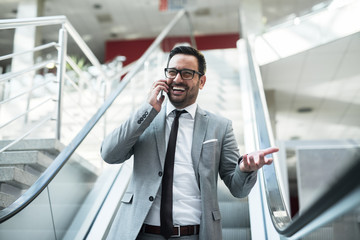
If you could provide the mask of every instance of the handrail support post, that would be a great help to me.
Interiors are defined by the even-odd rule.
[[[197,49],[196,39],[195,38],[194,34],[194,30],[192,22],[190,17],[190,13],[187,11],[186,10],[185,14],[189,24],[190,34],[191,45],[195,48]]]
[[[64,79],[66,67],[67,42],[67,32],[63,24],[61,29],[59,31],[59,39],[58,60],[58,68],[57,81],[59,85],[58,90],[57,104],[56,123],[56,139],[60,141],[61,135],[62,105],[62,92],[64,83]]]

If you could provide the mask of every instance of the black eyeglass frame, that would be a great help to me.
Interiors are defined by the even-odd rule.
[[[190,69],[185,69],[187,68],[179,70],[175,68],[166,68],[164,69],[165,77],[171,79],[175,79],[178,74],[180,73],[181,78],[184,80],[192,80],[194,77],[196,72],[199,76],[200,78],[201,76],[205,75],[197,71]],[[182,71],[188,71],[192,72],[192,77],[189,79],[184,79],[182,75]],[[176,71],[176,73],[175,77],[169,77],[167,76],[167,72],[168,70],[172,70]]]

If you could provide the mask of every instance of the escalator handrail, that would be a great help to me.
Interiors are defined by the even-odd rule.
[[[118,86],[107,98],[98,110],[73,139],[59,154],[52,163],[29,189],[7,208],[0,210],[0,223],[2,223],[14,216],[30,204],[48,185],[54,178],[89,133],[95,125],[110,107],[111,105],[126,86],[140,69],[155,49],[159,47],[162,41],[176,24],[185,14],[186,10],[180,10],[168,25],[161,32],[154,41],[124,78]],[[28,25],[25,21],[23,24]]]
[[[309,224],[315,224],[314,227],[306,231],[307,232],[328,222],[341,214],[346,212],[360,204],[360,179],[358,175],[360,171],[360,157],[355,162],[334,184],[330,186],[328,190],[319,197],[315,202],[299,215],[293,219],[287,227],[282,229],[277,229],[280,234],[289,237],[294,235],[305,227],[310,228]],[[327,217],[315,223],[312,221],[317,221],[319,216],[327,214]]]
[[[302,211],[302,214],[297,216],[292,219],[291,218],[284,202],[280,189],[274,164],[263,167],[262,172],[264,179],[263,184],[265,187],[266,198],[270,217],[275,228],[278,233],[286,237],[297,239],[312,231],[353,208],[360,205],[360,179],[358,175],[360,171],[360,156],[358,154],[353,165],[348,170],[343,173],[339,179],[332,185],[310,206]],[[269,120],[268,111],[264,97],[264,90],[261,84],[261,77],[258,73],[258,67],[253,58],[252,50],[249,39],[245,39],[251,81],[253,102],[257,104],[253,105],[256,122],[256,126],[258,134],[257,139],[260,149],[271,147],[271,142],[274,142],[272,132],[267,129],[270,127]]]

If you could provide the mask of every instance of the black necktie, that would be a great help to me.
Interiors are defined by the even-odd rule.
[[[162,182],[161,209],[160,207],[161,234],[167,239],[172,235],[173,225],[172,213],[173,199],[173,181],[174,163],[176,144],[177,134],[178,130],[179,118],[181,114],[186,112],[185,110],[181,111],[175,110],[176,115],[172,124],[168,144],[165,161],[164,172]]]

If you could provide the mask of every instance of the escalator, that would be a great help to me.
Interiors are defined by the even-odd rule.
[[[309,204],[294,215],[291,215],[289,206],[286,202],[283,178],[279,159],[275,158],[274,165],[264,166],[259,177],[258,182],[249,196],[249,203],[251,223],[262,219],[261,227],[255,224],[251,224],[253,239],[359,239],[359,228],[356,222],[359,216],[360,188],[360,181],[356,174],[360,166],[360,152],[356,141],[350,140],[346,146],[340,144],[332,146],[328,144],[320,146],[315,155],[310,148],[312,154],[306,157],[312,157],[314,162],[320,160],[320,156],[328,158],[323,163],[329,162],[339,156],[336,148],[344,150],[341,155],[344,161],[347,154],[349,158],[346,165],[345,161],[328,177],[333,178],[322,189],[313,189],[318,193]],[[249,113],[244,121],[245,127],[252,129],[245,136],[246,149],[263,149],[275,145],[275,141],[272,130],[259,68],[254,60],[251,44],[245,39],[238,42],[241,59],[241,83],[243,98],[243,110]],[[317,175],[325,176],[326,172],[330,172],[325,165],[317,169]],[[315,169],[309,169],[310,164],[302,170],[314,172]],[[346,224],[352,231],[347,231]],[[262,209],[257,208],[260,202]],[[256,200],[256,206],[252,205]]]
[[[159,70],[150,59],[166,34],[185,13],[181,12],[159,36],[120,83],[77,134],[54,158],[53,162],[35,182],[19,199],[0,211],[0,239],[102,239],[106,237],[124,191],[131,176],[131,162],[111,168],[105,166],[100,173],[96,174],[83,164],[82,156],[91,148],[96,152],[103,136],[124,120],[129,113],[144,100],[144,93],[148,88],[149,83],[141,81],[149,69],[153,68],[155,72]],[[342,173],[338,180],[321,194],[309,207],[296,216],[291,216],[283,196],[282,181],[278,176],[279,167],[274,164],[259,171],[257,184],[248,198],[242,199],[234,199],[219,181],[218,189],[220,206],[223,218],[223,239],[339,239],[337,235],[341,227],[352,225],[351,236],[342,236],[342,239],[356,239],[360,235],[355,235],[359,229],[360,181],[357,175],[360,170],[360,156],[354,153],[352,165]],[[236,69],[237,64],[228,68],[227,51],[205,51],[204,53],[209,65],[217,66],[213,73],[209,72],[207,86],[208,93],[199,95],[199,104],[205,108],[234,120],[234,128],[241,152],[265,148],[275,145],[270,126],[268,112],[261,82],[254,63],[250,44],[245,40],[240,40],[235,55],[240,52],[240,70]],[[238,129],[244,126],[244,140]],[[81,177],[74,166],[80,166]],[[94,141],[89,137],[95,137],[98,141]],[[241,120],[243,115],[249,117]],[[74,183],[78,184],[75,188]]]

